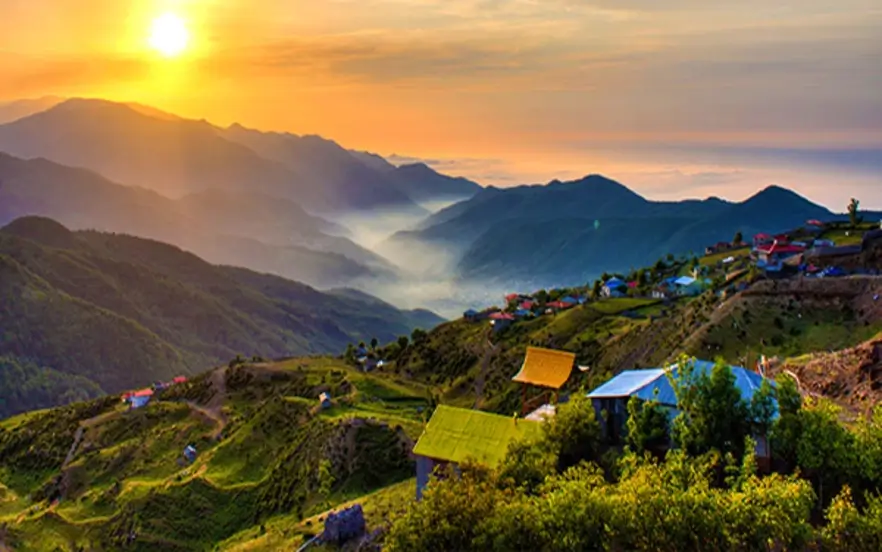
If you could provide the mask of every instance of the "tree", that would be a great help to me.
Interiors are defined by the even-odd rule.
[[[876,405],[868,416],[859,421],[856,428],[857,450],[857,457],[860,463],[860,475],[869,487],[882,485],[882,405]]]
[[[349,363],[355,363],[356,359],[355,352],[355,348],[353,344],[349,343],[346,348],[344,355],[344,360]]]
[[[856,463],[854,459],[854,436],[839,421],[841,409],[829,400],[821,399],[816,401],[812,401],[800,410],[801,433],[796,452],[799,467],[815,482],[820,506],[826,508],[825,497],[830,497],[838,493],[842,485],[848,481],[855,472]]]
[[[549,298],[548,292],[543,289],[538,291],[535,295],[535,299],[540,305],[544,305],[548,302]]]
[[[601,296],[603,284],[600,280],[595,280],[594,285],[593,283],[592,295],[595,299]]]
[[[397,342],[399,349],[399,350],[403,352],[407,347],[409,344],[409,340],[408,336],[404,335],[398,337]]]
[[[594,408],[590,399],[578,392],[568,402],[558,405],[557,410],[554,417],[543,423],[543,438],[547,448],[558,451],[558,470],[562,471],[584,460],[594,460],[598,457],[600,442],[600,427],[595,417]]]
[[[536,442],[528,440],[520,440],[510,444],[505,458],[499,468],[499,478],[508,485],[518,487],[529,493],[533,493],[545,482],[546,478],[554,475],[557,462],[557,458],[553,449],[549,449],[542,441]]]
[[[417,328],[412,331],[411,337],[411,341],[416,345],[421,344],[428,336],[427,332],[421,328]]]
[[[669,424],[667,412],[656,400],[644,401],[633,395],[627,405],[628,412],[626,443],[634,452],[641,455],[648,450],[657,450],[667,442],[669,431]]]
[[[695,456],[715,450],[724,455],[730,452],[738,461],[742,457],[745,440],[751,430],[749,407],[742,397],[731,368],[722,361],[717,361],[709,373],[696,369],[693,359],[682,359],[678,364],[677,375],[668,374],[676,396],[680,413],[674,421],[673,436],[682,449]]]
[[[775,396],[774,389],[771,385],[768,380],[764,378],[759,388],[754,394],[750,403],[750,414],[754,434],[761,436],[767,436],[771,430],[775,411]]]
[[[850,223],[852,227],[856,227],[861,221],[861,217],[859,215],[859,211],[860,201],[855,198],[851,198],[850,202],[848,206],[848,211]]]
[[[774,456],[784,461],[790,469],[796,467],[797,461],[797,451],[802,432],[800,413],[802,405],[802,398],[795,379],[787,374],[783,374],[776,379],[777,387],[776,391],[779,413],[779,418],[772,424],[770,444]]]
[[[741,231],[740,230],[735,233],[732,243],[736,245],[742,243],[743,239],[743,235]]]

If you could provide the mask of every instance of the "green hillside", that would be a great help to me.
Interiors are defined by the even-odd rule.
[[[237,268],[212,266],[195,256],[168,245],[122,235],[70,231],[49,219],[23,218],[0,230],[0,312],[0,354],[53,371],[43,373],[86,378],[105,392],[116,392],[182,374],[191,374],[241,355],[270,358],[342,351],[349,342],[376,338],[385,342],[441,319],[424,311],[406,312],[376,300],[325,294],[298,283]],[[49,404],[20,402],[18,407],[0,406],[0,415]],[[58,393],[58,400],[50,404],[64,404],[66,393]]]
[[[0,423],[0,528],[0,542],[17,550],[115,550],[121,547],[133,550],[209,550],[217,543],[266,524],[299,522],[333,505],[412,478],[414,467],[407,454],[421,431],[419,408],[427,406],[424,389],[398,381],[362,374],[330,359],[319,358],[274,364],[238,365],[209,372],[171,388],[144,408],[128,411],[116,396],[11,418]],[[320,411],[316,397],[326,390],[334,397],[332,408]],[[199,453],[192,465],[181,457],[185,446],[193,445]],[[294,545],[308,530],[300,526],[287,536]]]
[[[510,328],[494,334],[487,321],[471,322],[461,319],[443,324],[425,336],[420,335],[402,352],[395,343],[380,353],[397,360],[380,368],[388,373],[401,374],[437,387],[444,401],[506,413],[516,410],[520,404],[520,390],[509,381],[521,366],[527,346],[551,347],[576,353],[576,363],[589,369],[572,377],[566,387],[592,389],[619,371],[637,367],[658,367],[684,353],[707,359],[721,357],[732,364],[752,367],[761,355],[785,358],[809,353],[836,350],[857,345],[882,331],[882,309],[874,298],[882,292],[882,278],[869,276],[832,279],[758,280],[738,294],[734,288],[735,283],[747,284],[755,277],[743,270],[746,258],[728,266],[711,256],[697,260],[708,278],[722,283],[728,274],[734,278],[696,297],[683,297],[666,303],[660,300],[635,298],[599,298],[564,311],[515,322]],[[664,274],[683,272],[689,263],[672,260]],[[556,290],[552,296],[559,297],[569,290]],[[573,291],[589,294],[588,288]]]
[[[662,533],[669,549],[705,550],[689,538],[700,519],[719,550],[766,549],[810,550],[821,541],[832,550],[872,550],[876,507],[869,492],[878,483],[879,418],[863,419],[813,398],[788,410],[782,439],[800,439],[791,456],[777,440],[772,448],[785,464],[780,475],[759,478],[737,454],[695,457],[672,456],[659,465],[600,445],[593,428],[593,409],[574,392],[598,386],[622,369],[663,365],[683,353],[750,366],[762,354],[788,358],[854,346],[882,331],[881,277],[772,280],[759,279],[742,256],[732,264],[713,257],[662,262],[648,272],[656,279],[697,270],[716,284],[702,295],[666,301],[638,297],[598,298],[587,289],[549,290],[537,295],[541,303],[575,293],[590,297],[586,303],[554,314],[543,314],[494,333],[487,321],[454,320],[431,329],[382,336],[370,355],[385,362],[367,374],[358,369],[352,347],[342,358],[302,357],[273,362],[232,362],[160,393],[147,407],[128,412],[115,395],[0,420],[0,544],[15,550],[219,550],[242,551],[294,549],[321,531],[327,512],[351,503],[363,505],[369,530],[379,529],[390,549],[557,550],[547,538],[565,532],[576,548],[653,550],[655,527],[643,524],[664,512],[681,521],[676,531]],[[203,329],[224,321],[227,340],[250,328],[280,327],[277,311],[300,312],[319,296],[330,314],[349,315],[339,348],[369,339],[369,328],[389,305],[351,289],[322,294],[279,278],[205,264],[194,257],[153,242],[97,233],[70,233],[46,221],[0,233],[3,255],[21,283],[4,298],[23,296],[16,314],[25,318],[34,311],[51,320],[50,310],[37,311],[40,301],[51,301],[64,316],[87,316],[99,333],[132,331],[131,345],[166,347],[185,365],[210,341]],[[462,483],[452,479],[415,505],[415,467],[410,452],[437,403],[478,408],[511,416],[520,406],[520,387],[511,381],[530,345],[574,351],[579,367],[564,388],[577,398],[527,444],[501,457],[497,470],[468,472]],[[49,393],[66,393],[72,401],[95,391],[75,386],[70,373],[46,362],[23,362],[26,355],[6,353],[13,377],[37,405]],[[184,327],[177,305],[154,304],[168,288],[194,308],[192,331],[177,337],[168,329]],[[248,337],[258,346],[288,337],[283,331]],[[561,473],[580,457],[598,464]],[[181,457],[187,444],[199,451],[192,465]],[[322,410],[317,399],[321,392],[331,393],[332,406]],[[343,308],[354,301],[371,315]],[[136,320],[115,313],[145,313]],[[91,351],[71,344],[67,351]],[[113,287],[133,291],[112,295]],[[51,328],[63,335],[64,323]],[[78,339],[96,339],[91,331]]]

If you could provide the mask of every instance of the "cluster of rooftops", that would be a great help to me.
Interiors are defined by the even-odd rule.
[[[802,229],[790,233],[772,234],[760,233],[753,236],[749,259],[768,274],[787,273],[789,267],[800,273],[821,276],[841,276],[848,273],[831,262],[837,258],[861,253],[869,241],[882,237],[882,229],[871,231],[864,235],[862,244],[838,246],[834,241],[817,237],[828,225],[818,220],[808,220]],[[512,293],[504,296],[506,308],[493,307],[481,310],[469,309],[462,314],[465,320],[473,322],[488,320],[495,330],[503,330],[516,321],[544,314],[553,314],[587,302],[588,298],[583,294],[573,292],[556,300],[543,303],[536,299],[538,293],[531,295]],[[700,271],[694,271],[693,275],[678,275],[669,277],[655,283],[647,294],[656,299],[669,299],[699,295],[713,286],[712,280],[701,276]],[[614,276],[603,282],[600,291],[601,297],[618,298],[633,295],[633,289],[640,287],[638,281],[628,281]],[[735,263],[737,249],[746,249],[750,244],[743,242],[721,242],[708,247],[704,253],[708,255],[733,251],[733,255],[721,260],[721,264]],[[803,236],[801,240],[792,240],[791,236]],[[745,267],[742,272],[733,272],[734,276],[747,272]]]
[[[523,366],[511,380],[523,386],[522,418],[516,415],[512,417],[445,405],[438,406],[412,451],[417,459],[417,497],[420,497],[435,467],[439,465],[460,463],[468,459],[493,467],[503,459],[511,442],[538,434],[543,421],[555,415],[556,405],[567,400],[558,396],[560,390],[569,379],[574,371],[575,354],[568,352],[528,346]],[[679,366],[675,364],[663,368],[626,370],[587,394],[592,401],[598,420],[607,420],[601,424],[604,436],[613,443],[621,435],[625,420],[625,405],[631,397],[657,401],[673,418],[678,412],[678,401],[670,377],[679,378]],[[736,385],[745,401],[750,401],[764,380],[763,369],[765,364],[758,364],[756,371],[730,365]],[[716,363],[694,359],[689,361],[695,373],[709,373]],[[546,391],[532,400],[528,398],[529,388],[540,388]],[[580,366],[578,371],[585,372],[589,368]],[[607,410],[608,416],[602,417],[602,410]],[[541,399],[537,406],[535,399]]]
[[[843,259],[859,255],[874,242],[882,237],[882,229],[870,231],[864,234],[860,243],[838,246],[832,240],[809,237],[799,240],[791,240],[790,235],[784,234],[773,236],[766,234],[759,234],[754,237],[751,257],[759,268],[770,274],[783,273],[796,273],[820,276],[844,276],[848,272],[836,264]]]

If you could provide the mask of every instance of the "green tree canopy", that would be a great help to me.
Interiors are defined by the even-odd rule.
[[[628,413],[626,443],[633,451],[641,455],[648,450],[657,450],[667,442],[670,429],[667,411],[656,400],[644,401],[636,397],[631,397],[627,405]]]
[[[850,222],[852,227],[856,227],[861,221],[859,214],[860,201],[852,197],[847,208]]]
[[[729,453],[740,459],[742,455],[745,439],[750,433],[750,414],[748,405],[742,397],[730,367],[721,361],[717,362],[709,374],[695,369],[694,359],[680,359],[677,377],[669,375],[677,397],[680,414],[674,421],[673,436],[676,443],[684,450],[693,455],[699,455],[715,450],[724,455]]]

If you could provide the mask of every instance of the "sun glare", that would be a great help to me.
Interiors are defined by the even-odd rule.
[[[152,23],[149,40],[149,45],[155,50],[165,57],[175,57],[181,54],[186,48],[189,42],[190,37],[189,32],[184,21],[177,15],[170,13],[166,13],[156,18]]]

